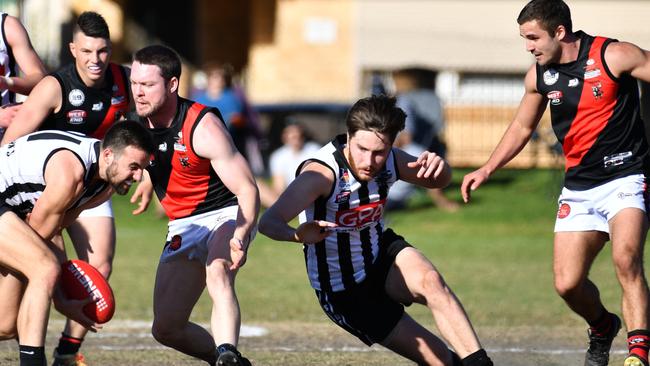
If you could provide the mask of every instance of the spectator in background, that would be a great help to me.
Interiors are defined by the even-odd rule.
[[[311,141],[306,141],[305,131],[303,126],[297,123],[290,123],[282,130],[282,141],[283,145],[272,153],[270,157],[270,168],[272,179],[272,187],[275,194],[279,196],[292,181],[295,177],[297,169],[300,163],[308,158],[313,153],[320,149],[320,145]]]
[[[394,72],[393,76],[396,90],[397,106],[406,112],[406,128],[399,134],[394,145],[415,156],[426,150],[433,152],[443,158],[446,158],[446,146],[442,135],[445,127],[444,114],[442,104],[435,92],[435,73],[427,70],[415,69],[405,69]],[[388,198],[388,207],[394,209],[405,208],[408,198],[415,192],[416,187],[404,181],[399,181],[394,186]],[[441,188],[427,190],[428,195],[436,206],[445,211],[452,212],[459,210],[459,204],[445,196]]]

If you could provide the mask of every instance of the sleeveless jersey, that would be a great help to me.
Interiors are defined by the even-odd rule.
[[[616,40],[600,37],[592,37],[580,31],[575,33],[580,39],[580,47],[577,60],[566,64],[555,64],[544,66],[536,65],[538,92],[549,99],[550,106],[552,126],[559,141],[562,145],[566,162],[565,186],[570,189],[585,190],[612,180],[632,174],[645,173],[647,169],[648,146],[645,137],[643,122],[640,116],[639,94],[636,79],[626,74],[614,77],[604,59],[605,50],[608,45]]]
[[[93,183],[93,179],[98,169],[98,159],[100,151],[100,141],[75,133],[45,130],[32,133],[19,138],[12,142],[0,147],[0,205],[6,206],[23,218],[32,211],[35,203],[41,195],[46,185],[44,178],[45,168],[51,156],[56,152],[62,150],[68,150],[74,153],[85,168],[84,183],[84,191],[81,197],[69,208],[75,208],[91,199],[107,188],[108,183],[102,181]]]
[[[112,124],[126,114],[129,110],[130,94],[127,85],[128,78],[124,67],[110,63],[105,76],[105,86],[101,88],[95,88],[87,87],[81,79],[73,63],[52,74],[60,84],[62,95],[62,105],[59,111],[48,116],[41,126],[41,129],[52,129],[79,132],[96,138],[101,139]]]
[[[340,135],[315,153],[298,167],[298,172],[306,162],[315,162],[326,166],[334,173],[335,179],[329,196],[319,198],[300,214],[299,219],[301,223],[314,220],[323,220],[335,223],[339,226],[336,231],[320,242],[307,244],[303,247],[308,275],[311,285],[315,289],[330,292],[336,292],[349,289],[366,278],[368,271],[377,258],[380,242],[384,227],[383,211],[390,186],[398,179],[393,149],[389,154],[384,168],[373,180],[365,182],[356,178],[345,157],[343,151],[346,141],[346,135]]]
[[[170,220],[191,216],[238,204],[237,198],[223,183],[211,166],[210,160],[197,156],[193,148],[193,133],[198,123],[205,114],[209,112],[213,113],[221,119],[221,115],[218,110],[183,98],[178,97],[178,109],[170,128],[150,129],[158,148],[150,165],[147,169],[151,177],[157,195]],[[138,118],[146,126],[146,119]]]
[[[0,76],[10,77],[17,76],[16,63],[12,50],[7,41],[5,29],[5,21],[8,15],[9,14],[0,12],[0,28],[1,32],[0,47]],[[4,105],[16,102],[16,95],[14,92],[4,89],[1,93],[0,105]]]

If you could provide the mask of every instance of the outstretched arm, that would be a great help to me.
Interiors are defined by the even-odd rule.
[[[266,210],[260,221],[259,228],[260,232],[274,240],[290,242],[307,243],[315,243],[321,241],[331,233],[325,229],[337,225],[324,221],[305,222],[297,228],[292,227],[287,223],[320,197],[328,197],[334,181],[334,174],[330,169],[318,163],[312,162],[306,165],[298,176],[287,188],[273,205]]]
[[[538,93],[536,87],[536,70],[534,64],[526,74],[525,81],[525,92],[514,118],[508,127],[501,140],[491,155],[488,161],[480,168],[464,177],[461,187],[461,193],[465,202],[469,202],[472,191],[476,189],[488,179],[493,172],[502,167],[516,156],[520,152],[530,139],[546,107],[547,101],[546,97]]]

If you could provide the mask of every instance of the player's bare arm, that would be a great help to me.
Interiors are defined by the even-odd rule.
[[[622,74],[626,73],[638,79],[646,82],[650,82],[650,51],[644,50],[631,43],[625,42],[613,42],[606,47],[605,54],[605,60],[610,70],[614,76],[618,77]]]
[[[304,243],[313,243],[321,241],[331,233],[326,228],[334,228],[336,224],[324,221],[317,221],[305,222],[297,228],[291,227],[288,223],[311,204],[320,197],[330,196],[334,182],[334,173],[328,168],[316,162],[308,162],[295,180],[291,183],[274,204],[263,214],[259,224],[259,231],[272,239],[280,241]]]
[[[62,94],[60,86],[57,80],[51,76],[47,76],[40,81],[32,91],[29,97],[24,103],[14,118],[16,122],[11,124],[6,131],[2,141],[3,145],[29,133],[36,131],[50,113],[57,111],[61,108],[61,99]]]
[[[11,77],[10,80],[1,80],[0,88],[7,88],[12,91],[25,95],[28,95],[37,83],[45,76],[46,72],[45,67],[33,48],[28,35],[22,24],[14,16],[7,16],[5,20],[5,33],[7,38],[7,42],[11,47],[16,62],[21,70],[23,75],[18,77]]]
[[[538,124],[540,119],[546,108],[547,102],[547,98],[538,93],[536,87],[536,72],[535,65],[532,65],[525,77],[525,92],[514,118],[508,127],[501,140],[484,166],[465,176],[461,185],[461,192],[464,202],[469,202],[472,191],[476,189],[488,179],[492,173],[506,164],[516,156],[524,147],[530,139]]]
[[[394,149],[400,179],[413,184],[428,188],[443,188],[447,186],[451,180],[451,168],[443,158],[434,153],[426,151],[422,152],[418,157],[413,156],[399,149]]]
[[[69,207],[79,198],[83,191],[84,187],[84,182],[83,180],[85,171],[78,158],[75,154],[68,150],[61,150],[52,155],[46,166],[44,176],[46,183],[46,187],[34,206],[29,219],[30,226],[45,240],[49,240],[57,233],[61,230],[64,217]]]
[[[256,223],[260,205],[259,194],[255,180],[246,160],[236,149],[223,123],[213,113],[207,113],[198,124],[193,135],[192,146],[197,155],[210,160],[213,168],[224,184],[237,198],[239,207],[236,227],[230,243],[231,249],[231,258],[233,262],[231,269],[235,269],[243,265],[246,259],[246,252],[250,243],[251,233]]]

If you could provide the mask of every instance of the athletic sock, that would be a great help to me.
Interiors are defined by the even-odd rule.
[[[489,357],[484,349],[480,349],[473,353],[462,359],[462,366],[493,366],[493,363]]]
[[[58,354],[63,355],[76,354],[79,350],[83,341],[83,338],[76,338],[68,335],[64,333],[62,333],[56,350]]]
[[[613,318],[612,314],[605,310],[603,314],[594,322],[588,322],[591,330],[591,334],[600,336],[604,336],[608,335],[611,331],[611,327],[613,326]]]
[[[452,359],[452,366],[463,366],[460,357],[454,351],[450,350],[448,351],[451,353]]]
[[[629,354],[634,355],[638,357],[647,364],[648,360],[648,354],[650,346],[650,330],[644,329],[639,329],[628,332],[627,344],[628,343]]]
[[[20,359],[20,366],[41,366],[45,365],[46,361],[44,350],[44,347],[35,347],[29,346],[19,345]]]

